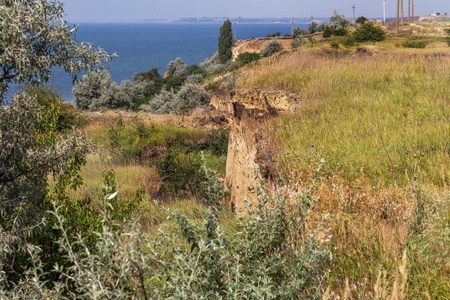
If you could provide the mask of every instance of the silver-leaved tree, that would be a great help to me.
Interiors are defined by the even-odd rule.
[[[60,193],[67,186],[76,186],[82,180],[78,175],[79,168],[84,163],[89,144],[82,138],[73,134],[63,134],[56,131],[57,108],[44,109],[29,94],[21,92],[5,102],[6,92],[12,84],[42,84],[52,77],[53,68],[58,67],[73,75],[75,81],[78,72],[93,70],[99,66],[103,60],[111,60],[111,56],[101,49],[96,49],[90,44],[78,43],[74,38],[77,27],[71,28],[64,18],[63,5],[57,1],[37,0],[0,0],[0,273],[9,274],[20,273],[15,269],[16,255],[20,249],[27,249],[27,237],[42,223],[43,215],[42,202],[48,190],[48,177],[52,174]]]
[[[52,68],[58,67],[73,75],[75,80],[78,73],[96,68],[102,60],[108,60],[113,58],[100,48],[96,49],[90,43],[79,43],[75,40],[76,26],[72,28],[64,18],[63,5],[57,1],[37,0],[0,0],[0,101],[4,101],[5,94],[12,83],[42,83],[48,81],[52,76]]]

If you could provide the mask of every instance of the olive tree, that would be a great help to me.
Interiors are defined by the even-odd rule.
[[[52,68],[57,67],[72,75],[75,81],[78,73],[91,70],[98,66],[102,60],[108,60],[113,58],[100,48],[96,49],[90,43],[78,43],[74,38],[77,30],[77,26],[71,28],[64,18],[63,6],[59,1],[37,0],[2,0],[0,4],[0,101],[3,102],[5,94],[11,84],[16,83],[42,83],[48,81],[52,76]]]

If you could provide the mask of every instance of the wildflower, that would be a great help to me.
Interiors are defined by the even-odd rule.
[[[313,143],[311,146],[313,149],[315,147]]]
[[[328,238],[330,239],[334,236],[331,235],[329,235]]]
[[[339,248],[336,246],[334,246],[334,250],[337,250]]]
[[[309,236],[307,236],[307,239],[311,239],[311,237]]]

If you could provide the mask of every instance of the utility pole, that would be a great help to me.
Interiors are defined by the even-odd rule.
[[[294,25],[294,21],[292,18],[292,22],[290,23],[292,23],[291,28],[291,35],[293,35],[295,26]]]
[[[353,22],[355,25],[355,3],[353,6]]]
[[[401,23],[403,26],[404,22],[404,13],[403,0],[401,0]]]
[[[234,23],[235,27],[235,39],[237,42],[237,29],[236,22],[237,24],[237,19],[235,19],[235,25]]]
[[[400,4],[400,0],[397,0],[397,4],[396,19],[396,34],[400,33],[399,32],[399,16]]]
[[[414,0],[412,0],[412,22],[414,23],[415,22],[414,9]]]
[[[314,21],[314,19],[312,15],[311,18],[311,25]]]
[[[383,24],[387,23],[386,22],[386,0],[381,0],[383,4]]]
[[[411,0],[408,0],[408,22],[411,22]]]

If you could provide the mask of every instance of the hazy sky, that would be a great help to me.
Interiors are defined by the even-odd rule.
[[[68,22],[108,22],[145,19],[165,19],[185,17],[279,17],[308,17],[312,15],[316,17],[329,17],[335,9],[341,14],[352,17],[352,4],[356,4],[356,16],[382,17],[382,0],[253,0],[61,0],[64,4]],[[442,13],[446,12],[450,13],[450,0],[415,0],[416,8],[416,15],[428,15],[436,11]],[[387,16],[394,16],[396,9],[396,0],[386,0],[386,6]],[[404,0],[405,17],[407,14],[408,0]]]

